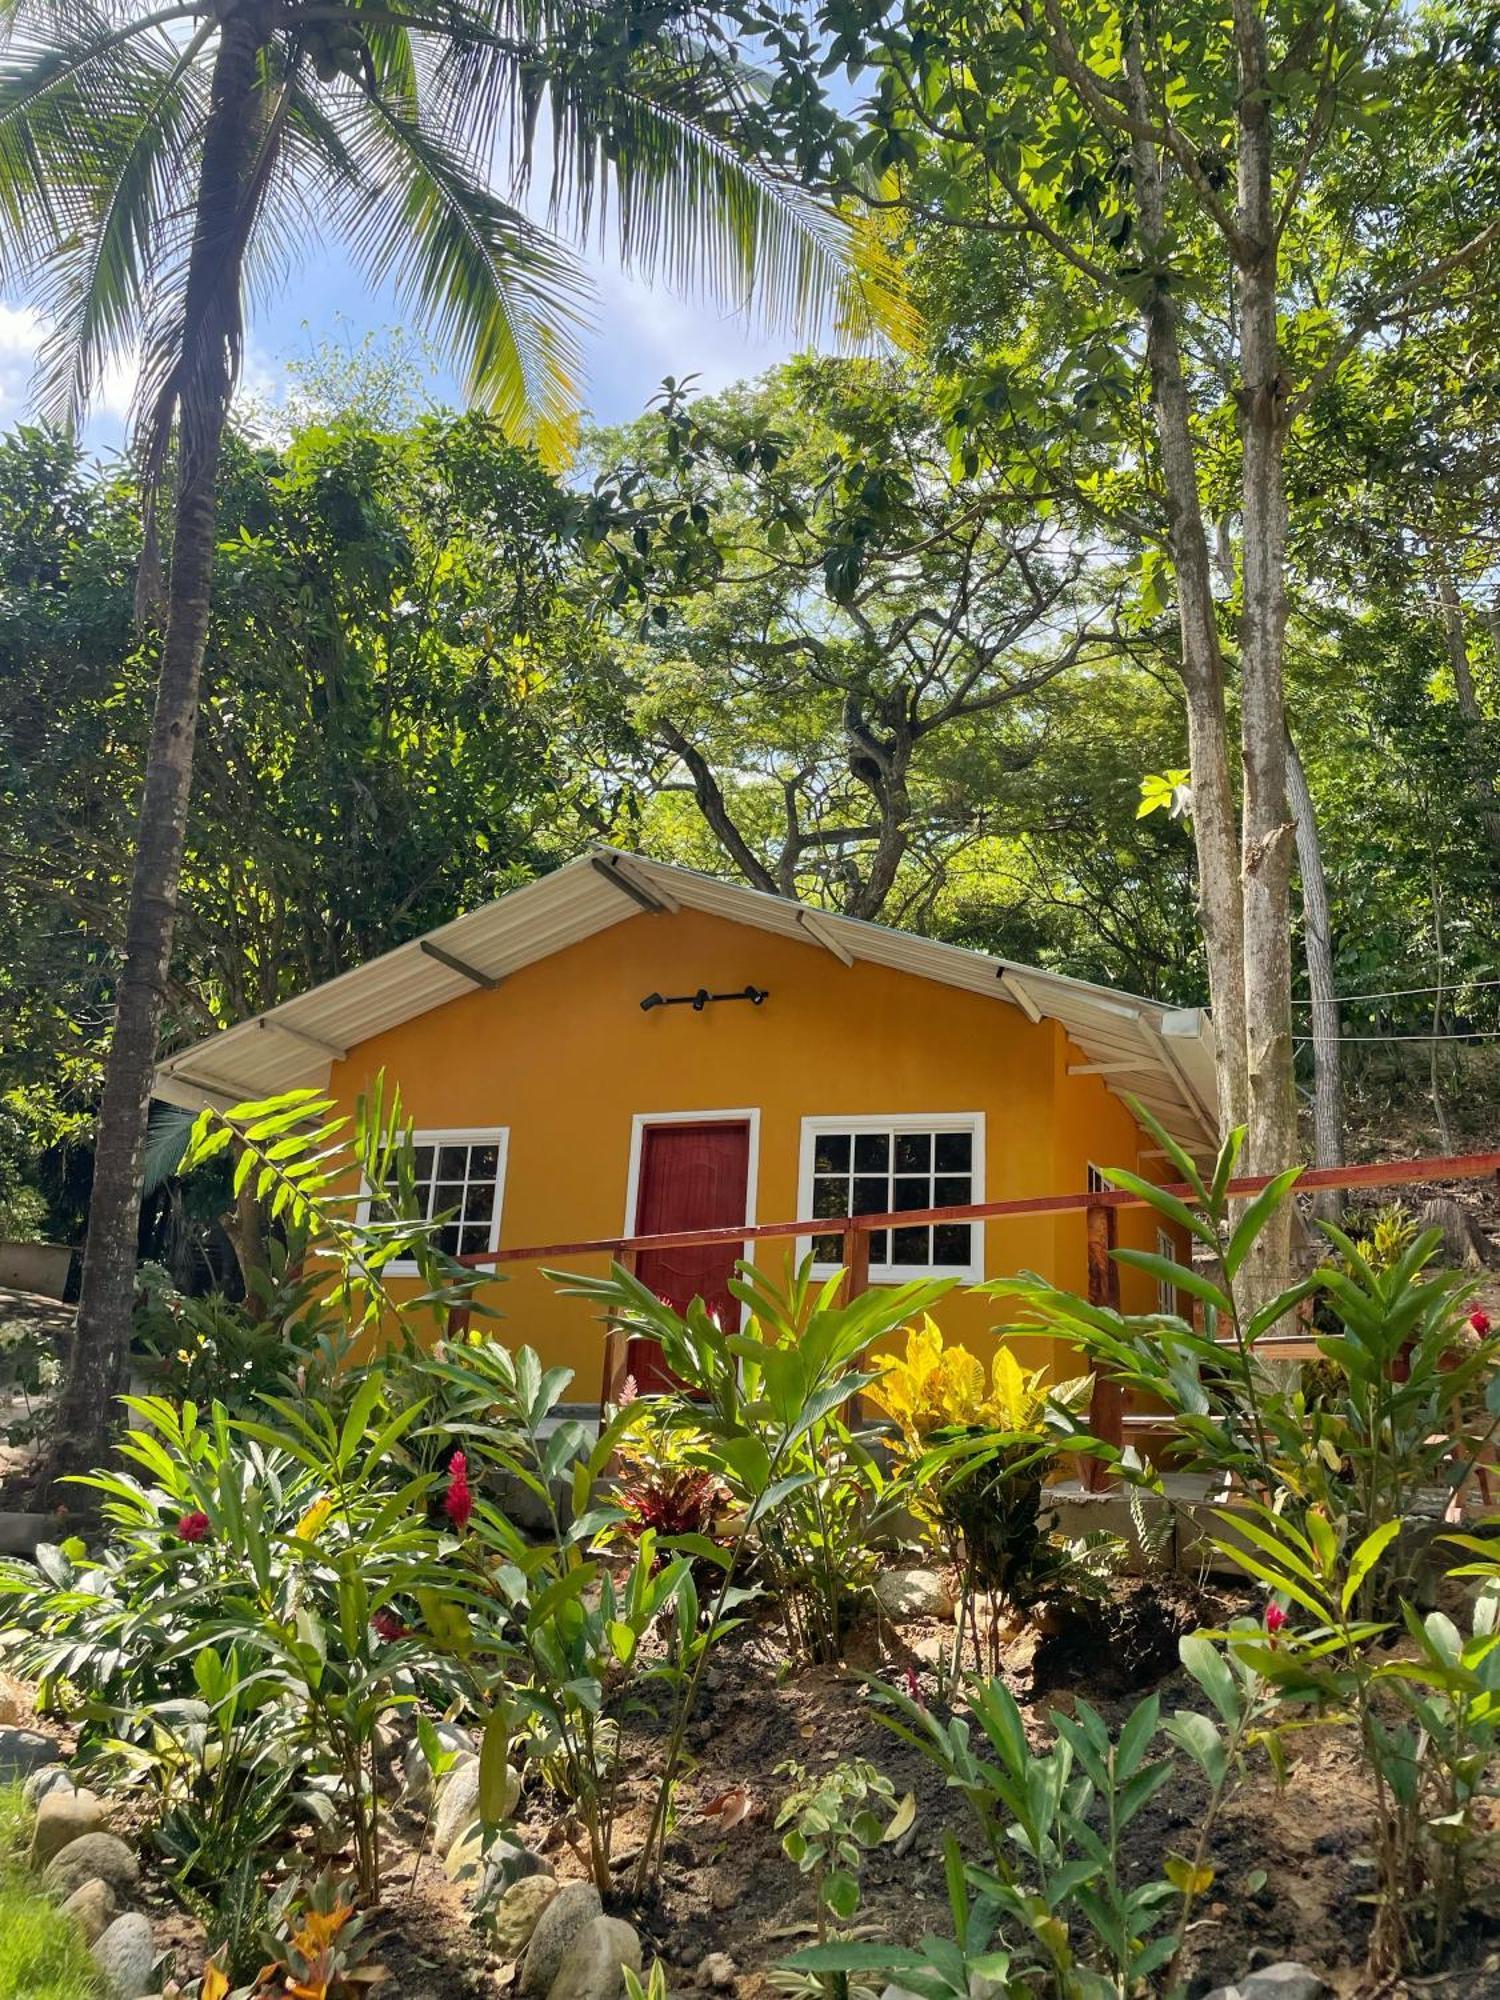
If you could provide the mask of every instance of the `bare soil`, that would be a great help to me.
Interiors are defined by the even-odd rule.
[[[773,1819],[788,1782],[777,1768],[792,1757],[814,1772],[851,1757],[869,1758],[919,1805],[914,1838],[906,1852],[877,1848],[865,1867],[860,1924],[903,1945],[950,1928],[943,1881],[942,1836],[951,1830],[974,1859],[980,1855],[967,1807],[923,1757],[879,1722],[863,1673],[876,1670],[935,1700],[937,1663],[951,1643],[950,1625],[874,1625],[857,1630],[846,1669],[788,1672],[779,1630],[749,1626],[727,1640],[707,1678],[659,1895],[643,1906],[619,1892],[609,1906],[638,1925],[648,1955],[663,1959],[673,1994],[707,1993],[703,1959],[722,1952],[735,1962],[734,2000],[772,2000],[771,1970],[816,1935],[812,1887],[782,1855]],[[1246,1789],[1226,1811],[1210,1854],[1217,1880],[1190,1937],[1190,1991],[1197,1996],[1258,1966],[1293,1957],[1320,1970],[1339,1995],[1465,1995],[1500,2000],[1500,1886],[1483,1884],[1442,1977],[1371,1989],[1360,1976],[1369,1922],[1371,1800],[1344,1733],[1329,1729],[1305,1732],[1288,1788],[1278,1793],[1270,1779]],[[1157,1690],[1165,1712],[1201,1704],[1196,1685],[1175,1665],[1178,1636],[1233,1615],[1243,1600],[1172,1577],[1122,1581],[1104,1614],[1047,1635],[1025,1632],[1005,1645],[1002,1672],[1041,1742],[1049,1713],[1085,1697],[1116,1727],[1145,1692]],[[511,1979],[437,1859],[421,1851],[421,1817],[392,1807],[385,1902],[373,1921],[393,2000],[449,2000],[504,1991]],[[1190,1769],[1156,1797],[1131,1828],[1126,1859],[1142,1875],[1158,1873],[1164,1853],[1191,1844],[1203,1791]],[[615,1846],[623,1863],[640,1847],[662,1745],[661,1727],[650,1716],[625,1718],[627,1785]],[[561,1804],[536,1785],[523,1798],[518,1836],[551,1859],[562,1880],[583,1876]],[[148,1879],[148,1905],[180,1981],[194,1977],[204,1956],[203,1930]],[[734,1786],[749,1792],[749,1810],[732,1828],[705,1809]]]

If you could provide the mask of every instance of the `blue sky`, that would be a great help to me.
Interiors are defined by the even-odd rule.
[[[599,257],[588,258],[598,289],[595,324],[586,341],[585,408],[598,421],[612,424],[640,413],[666,375],[697,374],[708,390],[760,372],[794,350],[795,340],[757,338],[754,327],[701,301],[685,299],[633,279]],[[336,250],[317,251],[276,296],[251,317],[242,386],[247,396],[273,404],[285,393],[287,360],[310,354],[324,340],[355,344],[369,331],[378,334],[401,323],[401,311],[392,294],[373,294]],[[26,299],[0,300],[0,429],[28,416],[33,358],[46,327]],[[86,436],[95,448],[106,452],[122,443],[129,408],[132,371],[123,365],[101,385]],[[438,393],[457,399],[456,387],[440,381]]]

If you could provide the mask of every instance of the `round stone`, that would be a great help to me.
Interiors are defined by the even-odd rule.
[[[117,1895],[124,1897],[139,1881],[139,1867],[136,1857],[126,1843],[114,1835],[103,1831],[87,1833],[59,1850],[48,1863],[42,1877],[44,1887],[63,1899],[86,1882],[97,1879],[104,1881]]]
[[[145,1915],[129,1913],[114,1920],[95,1942],[93,1952],[109,2000],[143,2000],[158,1989],[154,1974],[157,1955],[151,1923]]]

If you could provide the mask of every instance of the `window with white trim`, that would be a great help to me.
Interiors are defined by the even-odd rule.
[[[1092,1162],[1088,1162],[1086,1168],[1086,1193],[1091,1194],[1100,1194],[1110,1191],[1112,1185],[1106,1178],[1102,1170]]]
[[[1176,1316],[1179,1311],[1179,1294],[1177,1285],[1164,1278],[1159,1278],[1157,1284],[1156,1305],[1157,1313]],[[1171,1233],[1159,1227],[1156,1233],[1156,1247],[1158,1255],[1175,1263],[1179,1261],[1177,1244]]]
[[[968,1205],[984,1201],[984,1114],[804,1119],[799,1201],[802,1213],[819,1219]],[[956,1276],[976,1282],[982,1275],[983,1235],[981,1224],[959,1222],[900,1226],[870,1232],[870,1276],[877,1281],[896,1282],[924,1275]],[[844,1263],[844,1236],[833,1232],[810,1239],[816,1269],[831,1270]]]
[[[506,1128],[459,1128],[418,1131],[412,1136],[417,1218],[425,1221],[442,1220],[436,1236],[437,1247],[453,1257],[474,1254],[498,1248],[508,1134]],[[386,1268],[395,1273],[416,1270],[414,1262],[394,1262]]]

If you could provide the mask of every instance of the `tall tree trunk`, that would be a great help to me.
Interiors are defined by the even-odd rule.
[[[1273,1172],[1292,1163],[1297,1154],[1297,1116],[1291,1029],[1290,883],[1294,828],[1287,811],[1286,727],[1283,676],[1286,505],[1284,471],[1286,399],[1277,325],[1277,252],[1273,210],[1270,93],[1264,24],[1258,0],[1233,0],[1238,77],[1238,296],[1240,323],[1243,542],[1241,676],[1243,795],[1242,854],[1249,1116],[1246,1165],[1250,1172]],[[1263,1297],[1288,1281],[1293,1212],[1284,1206],[1257,1244],[1255,1286]]]
[[[1497,797],[1493,768],[1484,743],[1486,721],[1475,687],[1468,652],[1464,608],[1447,565],[1440,561],[1437,566],[1437,587],[1442,610],[1443,633],[1458,705],[1465,726],[1466,746],[1471,781],[1478,806],[1480,825],[1489,846],[1500,854],[1500,801]]]
[[[216,481],[238,350],[244,202],[258,143],[257,66],[266,26],[261,7],[245,4],[227,13],[220,32],[201,162],[196,224],[186,286],[178,413],[178,449],[168,612],[139,820],[125,947],[96,1141],[96,1162],[77,1323],[57,1406],[53,1464],[57,1472],[96,1462],[108,1444],[127,1370],[144,1140],[166,990],[191,783],[201,664],[206,640],[215,539]]]
[[[1337,1167],[1344,1162],[1344,1120],[1339,1011],[1333,975],[1329,902],[1315,808],[1295,740],[1287,734],[1288,799],[1296,824],[1296,839],[1302,895],[1304,945],[1310,1000],[1310,1030],[1314,1059],[1313,1120],[1313,1155],[1315,1167]],[[1326,1190],[1314,1197],[1313,1212],[1326,1220],[1337,1220],[1341,1204],[1336,1190]]]
[[[1224,670],[1213,597],[1211,561],[1197,478],[1189,396],[1183,369],[1177,314],[1165,279],[1153,284],[1143,308],[1154,420],[1161,454],[1169,544],[1175,577],[1181,649],[1179,669],[1186,695],[1194,835],[1198,867],[1199,922],[1205,943],[1216,1048],[1221,1123],[1226,1128],[1244,1123],[1250,1109],[1243,946],[1244,926],[1237,821],[1230,771]],[[1143,254],[1148,266],[1164,261],[1165,218],[1163,168],[1158,148],[1147,139],[1137,137],[1132,146],[1132,171]],[[1126,68],[1133,113],[1145,124],[1151,115],[1136,25],[1127,40]]]

